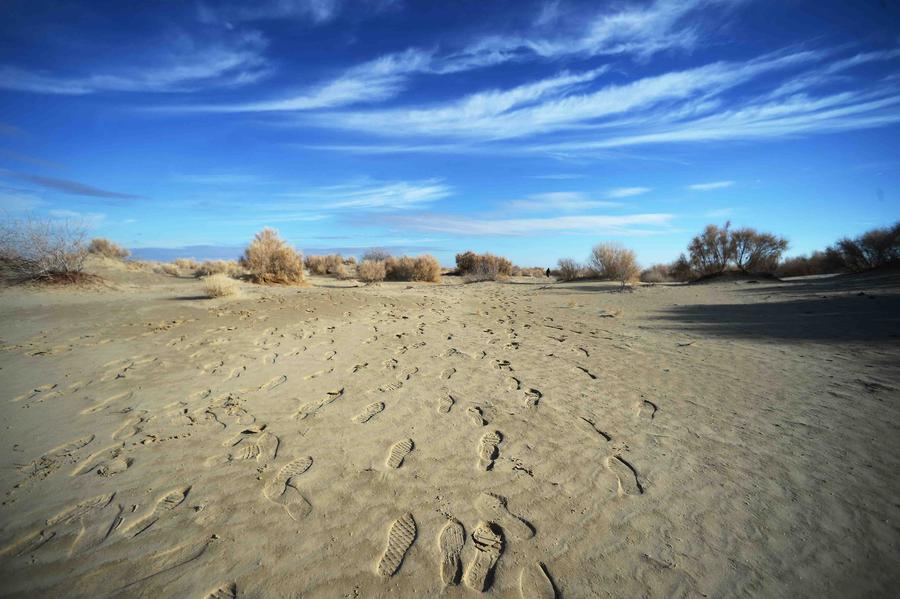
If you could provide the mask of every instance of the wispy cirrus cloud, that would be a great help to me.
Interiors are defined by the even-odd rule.
[[[301,192],[282,194],[282,197],[289,199],[295,208],[298,204],[314,205],[317,209],[326,211],[343,210],[391,211],[421,208],[449,196],[453,193],[453,189],[438,178],[420,181],[403,181],[381,182],[366,180],[356,183],[320,187]]]
[[[727,188],[733,186],[735,182],[730,180],[726,180],[720,181],[702,183],[692,184],[687,186],[688,189],[696,191],[709,191]]]
[[[607,195],[612,198],[625,198],[644,194],[652,190],[652,188],[646,187],[621,187],[610,190]]]
[[[270,72],[262,52],[266,45],[265,39],[254,31],[234,35],[229,41],[203,41],[184,35],[169,36],[146,44],[148,48],[166,48],[162,51],[154,51],[147,55],[133,57],[129,64],[118,67],[103,65],[95,67],[99,72],[71,75],[43,69],[26,68],[9,65],[0,65],[0,89],[59,95],[83,95],[104,92],[184,92],[202,88],[243,85],[257,81]]]
[[[514,210],[539,211],[556,211],[569,212],[621,206],[621,203],[604,200],[594,199],[582,192],[569,192],[559,191],[534,194],[524,199],[510,201],[505,204],[507,208]]]
[[[384,222],[412,230],[464,235],[515,236],[543,233],[575,233],[586,232],[606,234],[629,234],[634,235],[651,234],[662,231],[674,218],[673,214],[657,213],[644,213],[627,215],[577,215],[542,218],[490,219],[433,214],[387,217]]]
[[[106,190],[70,180],[35,175],[0,169],[0,176],[22,180],[44,188],[62,192],[66,194],[99,198],[122,199],[139,199],[143,196]]]

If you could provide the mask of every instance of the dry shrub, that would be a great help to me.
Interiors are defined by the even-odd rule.
[[[838,259],[842,262],[845,269],[855,272],[859,272],[900,262],[900,221],[889,227],[871,230],[855,238],[843,238],[834,245],[826,250],[826,254],[830,254],[831,259]]]
[[[387,279],[395,281],[407,281],[440,282],[441,278],[441,267],[437,260],[431,255],[423,255],[414,258],[406,256],[397,258],[391,257],[384,261]]]
[[[347,266],[354,266],[358,263],[356,259],[353,255],[343,259],[343,264]]]
[[[304,258],[304,263],[310,274],[319,275],[324,275],[327,271],[326,256],[316,255],[309,255]]]
[[[546,271],[544,268],[536,267],[531,267],[529,268],[520,268],[519,271],[518,276],[531,277],[546,277]]]
[[[760,232],[750,228],[731,230],[729,221],[724,226],[708,225],[702,233],[694,237],[688,247],[692,270],[699,276],[722,273],[733,266],[745,273],[770,273],[775,271],[781,256],[788,247],[788,240],[770,233]]]
[[[180,272],[178,267],[172,263],[161,263],[155,268],[156,272],[173,276],[179,276]]]
[[[655,264],[640,273],[640,281],[648,283],[658,283],[669,282],[672,280],[669,275],[669,266],[665,264]]]
[[[87,248],[88,253],[102,256],[114,259],[123,259],[130,256],[130,251],[119,245],[104,238],[93,238]]]
[[[201,263],[196,269],[194,273],[196,277],[204,277],[217,274],[225,274],[231,277],[239,276],[242,272],[240,265],[235,260],[208,260]]]
[[[558,276],[561,281],[572,281],[578,279],[581,268],[575,260],[568,258],[563,258],[558,261]]]
[[[602,243],[594,246],[589,260],[591,269],[600,277],[621,282],[623,287],[629,282],[637,279],[639,272],[635,255],[633,251],[615,243]]]
[[[88,253],[85,243],[85,232],[82,227],[66,222],[59,222],[29,218],[21,220],[11,219],[0,223],[0,270],[13,279],[24,280],[38,280],[68,282],[79,282],[84,279],[83,274],[84,263]]]
[[[383,281],[386,276],[386,269],[384,261],[374,260],[364,260],[357,266],[357,279],[368,284]]]
[[[239,288],[238,282],[223,273],[218,273],[207,276],[202,279],[202,288],[204,292],[208,297],[212,298],[230,296],[234,295],[238,292]]]
[[[198,261],[192,258],[177,258],[172,262],[180,269],[189,270],[193,271],[199,268],[200,264]]]
[[[302,255],[281,239],[276,231],[270,228],[266,228],[255,235],[254,239],[246,249],[240,261],[241,265],[247,270],[255,281],[261,283],[294,284],[299,283],[304,280]]]
[[[334,266],[334,267],[330,273],[334,275],[337,279],[341,280],[345,280],[350,278],[349,272],[346,266],[341,262]]]
[[[340,276],[342,272],[345,273],[343,257],[339,254],[331,255],[312,255],[305,257],[304,262],[307,268],[311,274],[322,275],[330,274]]]
[[[456,255],[457,272],[462,275],[466,276],[467,280],[495,280],[512,275],[513,267],[512,262],[505,258],[488,253],[482,254],[477,254],[471,251],[467,251]]]

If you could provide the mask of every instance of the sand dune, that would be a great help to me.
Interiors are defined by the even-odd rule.
[[[900,281],[897,277],[638,288],[634,293],[613,293],[614,283],[549,284],[533,279],[465,285],[449,276],[441,285],[392,283],[367,287],[315,277],[310,288],[243,286],[239,298],[197,299],[198,281],[110,272],[111,285],[96,291],[6,289],[0,293],[3,448],[0,571],[3,596],[463,597],[482,591],[500,597],[889,596],[900,584],[896,517],[900,455]]]

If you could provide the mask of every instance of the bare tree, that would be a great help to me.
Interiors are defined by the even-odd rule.
[[[760,233],[750,228],[743,228],[731,232],[731,243],[733,250],[733,258],[736,265],[742,272],[774,272],[777,268],[781,256],[788,246],[787,240],[769,233]]]

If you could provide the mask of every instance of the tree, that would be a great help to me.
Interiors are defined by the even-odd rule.
[[[637,279],[639,272],[635,254],[633,251],[615,243],[600,243],[593,248],[589,261],[590,268],[601,277],[621,282],[623,289],[627,282]]]
[[[731,232],[731,241],[734,262],[743,273],[756,272],[774,272],[777,268],[781,256],[788,246],[787,240],[769,233],[760,233],[750,228],[743,228]]]

